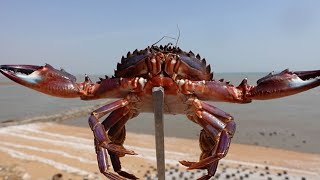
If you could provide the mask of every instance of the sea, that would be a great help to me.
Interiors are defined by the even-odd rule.
[[[233,115],[237,125],[237,131],[232,141],[233,143],[237,143],[278,148],[296,151],[312,153],[320,153],[320,87],[296,95],[278,99],[262,101],[254,101],[248,104],[215,103],[211,102],[209,103]],[[111,102],[113,99],[106,99],[91,101],[82,101],[79,99],[65,99],[54,97],[39,93],[19,85],[8,83],[8,79],[1,75],[0,80],[0,122],[16,120],[24,120],[32,118],[60,114],[60,115],[67,111],[78,109],[88,106]],[[190,121],[183,115],[166,115],[164,118],[164,124],[165,136],[193,139],[198,139],[201,128],[196,124]],[[140,113],[139,116],[129,121],[126,126],[127,131],[144,134],[154,134],[154,115],[151,113]],[[215,79],[224,79],[232,84],[237,85],[241,82],[243,78],[248,78],[249,84],[255,85],[258,79],[269,73],[215,73]],[[87,116],[71,118],[59,123],[77,126],[89,127],[87,123]],[[100,75],[93,75],[90,79],[97,80]],[[83,81],[84,76],[77,76],[78,82]]]

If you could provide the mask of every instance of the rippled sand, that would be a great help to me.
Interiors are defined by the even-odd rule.
[[[0,179],[9,175],[9,168],[11,173],[17,172],[26,179],[50,179],[55,175],[61,176],[65,179],[105,179],[98,172],[92,137],[92,133],[89,128],[75,127],[52,123],[38,123],[0,128],[0,135],[1,139],[0,146],[0,169]],[[232,144],[232,145],[226,158],[222,160],[216,174],[219,179],[262,179],[314,179],[319,179],[320,175],[320,154],[310,154],[248,145]],[[142,179],[153,179],[156,175],[156,170],[154,140],[154,136],[141,134],[128,133],[125,147],[133,150],[140,155],[134,156],[127,156],[122,159],[122,164],[125,170],[135,174]],[[166,179],[193,179],[200,176],[206,172],[198,170],[188,171],[183,167],[177,164],[179,160],[197,160],[200,152],[197,140],[184,139],[180,138],[165,138],[166,160]]]

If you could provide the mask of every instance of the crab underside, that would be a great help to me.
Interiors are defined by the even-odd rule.
[[[170,45],[164,46],[152,46],[142,50],[136,50],[121,59],[121,63],[118,63],[114,76],[102,78],[94,84],[86,75],[85,81],[78,83],[75,77],[63,70],[58,70],[47,64],[43,66],[27,65],[0,65],[0,72],[10,79],[24,86],[49,95],[65,98],[79,97],[83,100],[92,100],[104,98],[119,98],[119,99],[92,112],[88,122],[93,132],[99,170],[109,179],[137,179],[137,177],[122,170],[120,160],[125,154],[136,155],[133,151],[125,149],[123,145],[126,133],[125,125],[128,120],[137,116],[141,112],[153,112],[152,88],[160,86],[164,88],[165,96],[164,102],[165,106],[164,112],[168,114],[185,114],[189,120],[200,125],[203,129],[200,133],[200,143],[201,153],[199,162],[181,161],[179,162],[190,169],[207,169],[208,174],[198,179],[208,179],[215,174],[219,160],[226,156],[236,128],[235,121],[231,115],[203,101],[239,103],[249,103],[253,100],[264,100],[284,97],[305,91],[320,85],[320,70],[291,72],[286,70],[276,74],[272,73],[258,80],[256,86],[249,85],[245,78],[238,87],[222,80],[214,80],[212,71],[205,59],[201,59],[199,55],[194,55],[192,51],[186,52]],[[114,170],[119,175],[109,172],[108,153]],[[109,114],[105,120],[100,122],[101,117]]]

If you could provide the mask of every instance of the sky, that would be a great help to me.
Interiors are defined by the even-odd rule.
[[[181,33],[178,46],[186,51],[191,50],[206,58],[207,62],[211,64],[211,69],[216,72],[261,72],[280,71],[287,68],[294,70],[303,70],[320,69],[320,1],[312,0],[305,1],[285,0],[255,1],[251,0],[235,1],[171,1],[167,0],[157,1],[86,1],[76,0],[36,1],[0,0],[0,64],[26,64],[43,65],[47,63],[57,68],[63,67],[67,71],[73,74],[111,74],[123,55],[136,49],[142,49],[153,44],[164,36],[178,37],[177,24]],[[158,44],[176,43],[171,39],[165,39]]]

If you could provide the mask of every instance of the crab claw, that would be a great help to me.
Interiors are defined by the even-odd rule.
[[[287,69],[277,74],[270,73],[270,74],[262,78],[257,81],[257,86],[251,89],[248,93],[247,97],[251,99],[263,100],[270,99],[279,98],[295,94],[311,89],[320,85],[320,70],[308,71],[303,71],[291,72]]]
[[[0,65],[0,72],[7,77],[15,82],[27,87],[46,94],[53,96],[68,98],[77,97],[81,95],[78,85],[76,83],[76,78],[72,75],[68,73],[63,70],[58,70],[54,68],[48,64],[44,66],[26,65]]]

